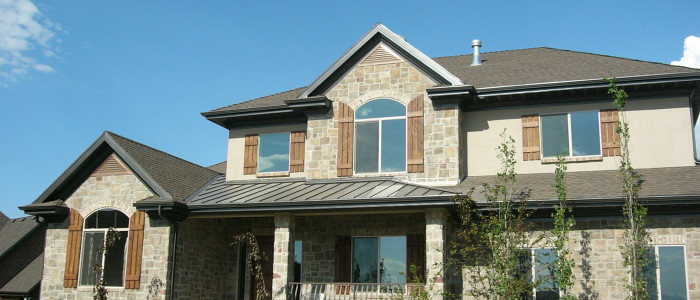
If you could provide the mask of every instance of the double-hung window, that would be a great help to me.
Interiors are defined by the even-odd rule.
[[[547,300],[545,299],[559,299],[559,290],[555,278],[556,262],[558,258],[557,253],[552,249],[534,248],[536,249],[524,249],[519,253],[520,267],[520,276],[524,276],[532,284],[534,297],[523,297],[526,299]]]
[[[259,137],[260,138],[258,171],[259,173],[272,172],[285,172],[289,171],[290,161],[290,133],[261,134]]]
[[[104,209],[91,214],[84,222],[82,255],[80,267],[80,285],[93,285],[101,276],[104,280],[106,286],[123,286],[124,282],[125,260],[126,248],[129,230],[129,218],[124,214],[117,210],[109,209]],[[109,246],[105,247],[105,241],[110,228],[118,234],[120,237]],[[95,267],[96,265],[100,265],[102,269],[102,274],[97,273]],[[105,250],[101,254],[100,247]]]
[[[648,292],[650,299],[668,300],[666,299],[681,300],[689,299],[688,296],[685,255],[685,247],[681,245],[656,245],[649,248],[649,259],[651,263],[645,271],[646,275]]]
[[[594,156],[601,156],[600,120],[598,111],[581,111],[561,114],[541,115],[542,149],[542,157],[553,157],[560,155],[567,157]]]
[[[357,237],[353,238],[352,273],[352,282],[357,283],[390,283],[401,284],[406,283],[407,245],[406,241],[406,236],[383,236],[379,237]]]
[[[356,173],[406,172],[406,106],[396,101],[387,99],[379,99],[368,102],[357,109],[355,113],[355,152],[356,156],[355,169]]]

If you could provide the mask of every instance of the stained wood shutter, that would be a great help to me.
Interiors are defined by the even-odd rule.
[[[351,268],[351,236],[336,236],[335,253],[335,282],[350,282]]]
[[[344,103],[338,102],[338,112],[337,116],[338,124],[338,148],[337,171],[337,177],[345,177],[352,176],[353,172],[353,158],[354,136],[354,110]]]
[[[77,210],[71,208],[69,218],[69,228],[68,239],[64,277],[64,288],[76,288],[78,284],[78,276],[80,261],[80,254],[82,243],[82,232],[84,219]]]
[[[620,141],[621,143],[620,135],[617,131],[619,126],[619,112],[615,109],[610,110],[600,110],[600,124],[602,147],[602,156],[617,156],[621,155]]]
[[[522,116],[522,127],[523,149],[523,161],[540,160],[540,142],[539,115],[529,115],[525,116]]]
[[[142,258],[145,221],[145,213],[142,211],[137,211],[132,216],[130,221],[128,241],[128,251],[125,286],[126,289],[140,289],[140,281]]]
[[[244,161],[244,175],[249,175],[256,174],[257,170],[258,152],[258,140],[259,138],[257,134],[252,135],[246,135],[245,138]]]
[[[407,235],[407,268],[406,273],[410,282],[414,279],[411,270],[411,265],[416,265],[419,269],[417,273],[420,275],[423,280],[425,280],[425,242],[425,235],[419,234],[415,235]]]
[[[300,131],[298,132],[291,132],[291,138],[290,161],[290,172],[304,172],[305,145],[306,131]]]
[[[424,96],[421,94],[410,102],[408,106],[408,127],[407,140],[408,147],[407,151],[408,165],[407,169],[409,173],[419,173],[424,172],[424,119],[423,115],[424,103]]]

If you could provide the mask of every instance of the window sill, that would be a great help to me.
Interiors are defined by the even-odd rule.
[[[391,177],[404,176],[408,173],[405,171],[401,172],[395,172],[375,173],[354,173],[352,177],[358,178],[371,177]]]
[[[256,176],[258,178],[264,178],[283,177],[288,177],[290,176],[290,172],[289,171],[285,171],[283,172],[275,172],[257,173]]]
[[[572,157],[568,157],[564,158],[564,161],[568,163],[588,162],[595,161],[603,161],[603,156],[599,155],[595,155],[597,156],[588,156]],[[553,164],[558,162],[558,159],[555,157],[550,157],[546,158],[542,158],[541,163],[544,164]]]
[[[104,288],[109,292],[121,292],[125,291],[125,288],[124,287],[112,286],[108,286]],[[94,287],[95,286],[89,285],[91,286],[78,286],[77,289],[78,291],[85,292],[92,292]]]

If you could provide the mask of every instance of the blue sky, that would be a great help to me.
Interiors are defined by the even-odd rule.
[[[469,41],[477,38],[483,40],[484,52],[546,46],[667,63],[682,59],[687,36],[700,36],[700,1],[430,1],[228,1],[0,0],[0,176],[0,210],[12,218],[22,216],[17,206],[31,203],[106,129],[205,166],[225,160],[227,131],[199,116],[201,112],[257,97],[307,85],[316,78],[377,22],[406,37],[409,42],[431,57],[470,53]],[[683,62],[698,64],[700,56],[688,55]]]

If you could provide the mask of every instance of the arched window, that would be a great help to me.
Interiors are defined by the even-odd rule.
[[[406,106],[396,101],[388,99],[379,99],[368,102],[357,109],[355,113],[355,158],[355,173],[363,173],[406,172]]]
[[[82,251],[80,269],[80,285],[94,285],[99,276],[102,276],[105,281],[105,286],[124,286],[125,255],[129,229],[129,218],[120,211],[112,209],[103,209],[94,213],[87,217],[84,223]],[[114,230],[120,237],[110,246],[105,248],[106,252],[100,253],[99,249],[104,246],[107,235],[110,228]],[[96,273],[94,267],[99,264],[103,270],[102,274]]]

